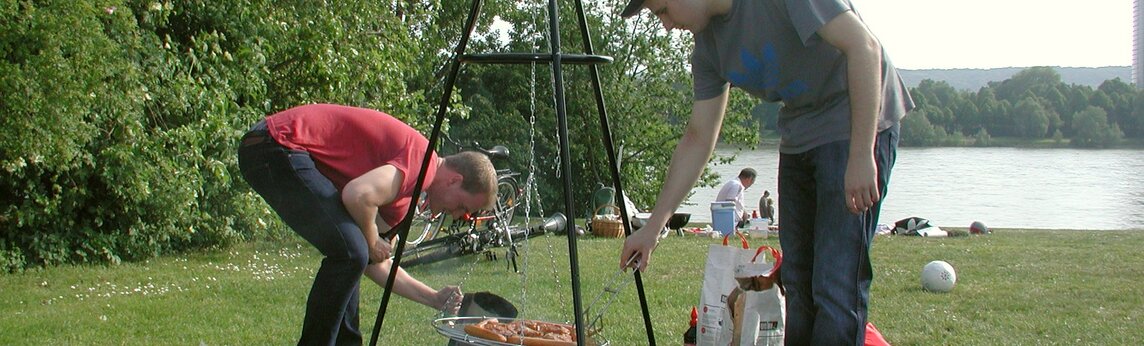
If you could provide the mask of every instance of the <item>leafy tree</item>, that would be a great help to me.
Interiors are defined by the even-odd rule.
[[[982,128],[973,136],[974,140],[974,146],[982,147],[991,145],[992,139],[988,132],[983,128]]]
[[[1047,90],[1055,89],[1061,82],[1061,77],[1052,67],[1033,67],[1020,71],[1010,79],[1000,82],[991,82],[989,85],[995,89],[996,97],[1003,100],[1009,100],[1014,103],[1018,100],[1024,97],[1025,93],[1030,91],[1037,95],[1044,95]]]
[[[956,115],[956,122],[961,134],[966,135],[972,135],[985,128],[984,116],[977,105],[966,96],[958,105],[954,113]]]
[[[1074,85],[1064,91],[1066,107],[1058,112],[1061,117],[1061,126],[1057,129],[1061,130],[1065,137],[1071,137],[1073,128],[1072,123],[1072,116],[1088,107],[1090,105],[1089,101],[1093,93],[1092,87],[1084,86],[1080,86]]]
[[[1098,90],[1108,96],[1110,103],[1104,108],[1108,115],[1108,119],[1109,123],[1119,125],[1123,123],[1132,123],[1133,113],[1133,108],[1136,102],[1138,91],[1130,85],[1117,78],[1102,83],[1097,89]]]
[[[1041,102],[1036,96],[1028,95],[1025,99],[1021,100],[1016,106],[1013,112],[1016,134],[1022,137],[1033,139],[1043,138],[1047,133],[1049,125],[1049,119],[1048,112]]]
[[[1064,126],[1063,121],[1059,114],[1069,111],[1067,104],[1067,100],[1061,90],[1067,88],[1062,82],[1054,88],[1045,89],[1042,94],[1036,95],[1044,108],[1045,107],[1048,124],[1048,132],[1053,132]]]
[[[1077,147],[1092,148],[1097,148],[1106,147],[1115,143],[1119,138],[1119,129],[1108,125],[1106,112],[1101,108],[1092,106],[1074,115],[1074,130],[1075,134],[1072,140],[1072,145]]]
[[[1125,118],[1121,119],[1120,126],[1126,137],[1137,138],[1144,138],[1144,91],[1138,91],[1132,108],[1132,112]]]
[[[935,146],[940,144],[944,139],[946,135],[943,129],[932,124],[928,119],[928,108],[922,107],[914,110],[906,117],[902,120],[901,137],[901,145],[906,146]]]
[[[1109,109],[1115,109],[1115,104],[1113,100],[1107,92],[1098,89],[1090,95],[1089,101],[1089,105],[1101,108],[1103,110],[1107,113]],[[1082,111],[1088,108],[1086,107]]]
[[[914,94],[920,99],[915,101],[928,106],[927,116],[928,120],[934,125],[942,128],[948,131],[959,131],[960,127],[957,123],[957,113],[952,110],[960,106],[963,102],[964,96],[947,83],[943,81],[937,82],[930,80],[923,80],[918,87],[914,89]]]
[[[1018,134],[1012,114],[1014,111],[1014,105],[1008,100],[991,100],[986,102],[986,106],[992,111],[982,113],[990,115],[986,118],[986,127],[990,133],[999,136],[1018,136]]]

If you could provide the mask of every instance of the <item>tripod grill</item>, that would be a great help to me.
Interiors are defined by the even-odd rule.
[[[587,65],[590,71],[604,145],[608,156],[613,185],[622,195],[622,188],[615,149],[613,143],[601,86],[598,65],[611,63],[611,57],[594,54],[589,34],[582,1],[574,0],[580,30],[586,54],[566,54],[561,52],[558,8],[555,0],[548,0],[549,38],[551,52],[547,54],[521,53],[465,54],[466,48],[481,10],[482,0],[473,0],[462,36],[454,52],[426,152],[436,150],[442,125],[461,64],[523,64],[548,63],[552,67],[558,131],[560,146],[561,173],[563,184],[565,215],[577,215],[573,209],[571,170],[568,128],[562,64]],[[586,327],[581,294],[576,238],[576,232],[567,231],[572,291],[577,340],[585,340]],[[406,242],[398,242],[394,252],[393,267],[385,287],[369,345],[376,345]],[[653,331],[641,275],[638,271],[633,271],[649,346],[655,344]],[[401,239],[406,239],[416,205],[411,203],[409,211],[397,229]],[[419,195],[422,190],[430,156],[426,154],[412,194]],[[619,205],[625,236],[631,233],[629,213],[625,206]]]

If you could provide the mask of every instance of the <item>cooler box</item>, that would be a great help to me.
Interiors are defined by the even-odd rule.
[[[725,236],[731,235],[735,230],[735,206],[734,202],[712,202],[710,206],[712,218],[712,226],[714,230]]]

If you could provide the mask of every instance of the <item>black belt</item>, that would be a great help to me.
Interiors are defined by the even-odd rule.
[[[252,126],[250,130],[242,137],[240,147],[243,147],[267,143],[273,141],[269,134],[265,119],[263,119]]]

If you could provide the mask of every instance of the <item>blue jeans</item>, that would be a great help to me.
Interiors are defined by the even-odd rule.
[[[779,236],[784,255],[781,271],[781,278],[786,289],[787,313],[785,340],[787,345],[863,345],[870,287],[873,276],[869,253],[879,216],[881,201],[860,215],[852,214],[845,205],[844,179],[849,153],[849,139],[825,144],[800,154],[781,154],[779,166]],[[894,164],[900,129],[896,126],[878,133],[874,150],[880,194],[884,200],[891,171]]]
[[[275,142],[257,124],[255,128],[245,136],[238,152],[240,170],[245,179],[263,198],[291,229],[319,250],[324,257],[316,274],[307,300],[305,317],[299,345],[362,345],[362,335],[359,329],[359,282],[369,260],[367,245],[359,228],[342,204],[339,191],[330,180],[320,174],[308,153],[287,149]]]

